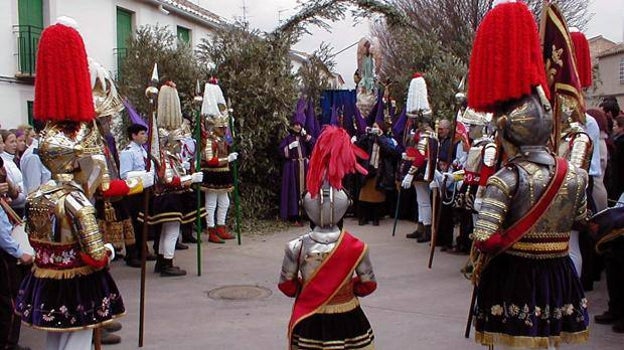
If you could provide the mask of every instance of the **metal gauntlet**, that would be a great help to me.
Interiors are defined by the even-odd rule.
[[[74,192],[67,196],[65,204],[67,210],[76,230],[77,237],[82,250],[94,260],[99,261],[103,259],[107,256],[101,233],[100,233],[95,215],[95,209],[84,195],[78,192]]]

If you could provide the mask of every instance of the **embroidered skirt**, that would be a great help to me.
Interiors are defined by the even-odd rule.
[[[345,349],[365,349],[367,350],[374,349],[374,335],[369,322],[359,305],[358,306],[350,311],[342,313],[319,313],[306,318],[296,325],[293,331],[291,345],[291,350]]]
[[[477,295],[475,314],[476,341],[484,345],[501,344],[514,347],[546,348],[550,345],[557,346],[561,343],[581,343],[587,341],[589,320],[584,292],[569,256],[546,259],[533,259],[503,254],[492,260],[482,273]]]
[[[168,222],[174,222],[178,221],[182,224],[193,222],[196,218],[197,212],[197,201],[195,192],[186,191],[182,192],[171,192],[161,195],[154,196],[150,204],[150,213],[148,221],[148,225],[155,225]],[[202,199],[199,214],[201,218],[206,216],[205,206]],[[143,223],[143,211],[138,214],[138,221]]]
[[[202,169],[203,174],[203,178],[202,189],[207,191],[230,192],[233,190],[233,185],[234,181],[232,173],[230,169],[226,167],[227,168],[206,168]]]
[[[16,301],[15,312],[21,316],[22,322],[34,328],[50,331],[56,331],[63,332],[98,327],[125,313],[124,303],[117,286],[106,268],[87,275],[74,277],[69,279],[39,278],[32,273],[28,274],[22,282]]]

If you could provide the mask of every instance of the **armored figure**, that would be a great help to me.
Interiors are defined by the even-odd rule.
[[[472,142],[467,155],[464,165],[464,175],[463,186],[461,191],[465,199],[464,203],[467,210],[472,211],[478,211],[481,203],[487,181],[492,174],[496,171],[498,156],[498,148],[492,136],[484,132],[484,128],[488,122],[486,114],[478,113],[468,107],[458,121],[464,123],[468,128],[468,135]]]
[[[296,298],[288,330],[289,349],[318,349],[322,348],[359,349],[374,349],[374,336],[370,325],[359,304],[358,298],[372,293],[377,287],[366,244],[349,233],[338,228],[337,224],[346,212],[349,205],[349,199],[342,187],[342,178],[347,173],[358,171],[367,173],[357,162],[356,157],[366,157],[366,153],[351,144],[349,135],[342,129],[330,125],[321,133],[312,154],[307,184],[307,192],[303,200],[303,205],[309,218],[316,226],[312,231],[287,243],[278,287],[285,295]]]
[[[401,186],[406,189],[415,186],[418,205],[418,224],[423,226],[423,232],[415,232],[406,236],[410,238],[418,238],[418,242],[427,242],[431,240],[431,231],[432,213],[429,183],[434,180],[435,171],[437,167],[439,144],[436,134],[432,128],[433,120],[428,100],[425,80],[420,74],[416,73],[410,84],[406,108],[408,118],[415,119],[417,128],[414,134],[408,138],[405,146],[406,150],[399,168],[399,176],[402,180]],[[410,133],[406,131],[404,136]]]
[[[158,99],[158,117],[157,121],[159,148],[151,149],[156,161],[156,179],[147,224],[152,225],[162,224],[158,245],[158,255],[154,271],[164,277],[185,275],[186,271],[173,264],[176,243],[180,234],[180,225],[193,222],[198,214],[190,187],[192,183],[201,183],[204,175],[200,172],[190,173],[190,164],[182,161],[180,154],[180,141],[184,135],[179,97],[174,82],[167,82],[160,88]],[[144,214],[139,212],[139,219],[144,220]],[[205,215],[202,209],[198,215]]]
[[[226,135],[229,119],[229,112],[222,92],[215,79],[205,85],[201,114],[205,118],[202,133],[201,163],[203,178],[202,189],[206,195],[205,205],[207,214],[206,218],[209,240],[213,243],[224,243],[223,239],[232,239],[235,237],[227,230],[226,219],[230,203],[229,194],[234,188],[232,172],[229,164],[238,158],[238,153],[229,151],[230,147],[226,139]],[[216,226],[215,223],[215,210],[216,212]]]
[[[91,345],[92,328],[98,327],[125,313],[122,297],[106,267],[115,252],[111,245],[105,246],[96,220],[94,208],[90,201],[97,190],[108,190],[110,186],[106,162],[102,152],[101,138],[94,124],[95,114],[84,45],[78,32],[70,26],[74,21],[67,20],[50,26],[43,32],[39,43],[35,100],[35,114],[39,120],[48,122],[40,140],[39,151],[42,162],[52,173],[53,179],[29,195],[27,201],[27,230],[30,242],[35,250],[35,265],[23,281],[16,302],[16,310],[25,324],[48,332],[46,349],[88,349]],[[74,73],[68,76],[63,74],[68,69]]]
[[[568,254],[570,232],[574,224],[587,219],[586,198],[587,173],[564,159],[555,156],[547,147],[553,126],[551,108],[545,93],[546,80],[536,27],[532,14],[523,2],[499,4],[486,15],[477,32],[470,65],[469,96],[469,107],[481,112],[492,112],[505,152],[511,156],[503,168],[489,178],[473,234],[476,248],[481,254],[477,260],[473,277],[477,284],[475,316],[476,342],[488,346],[499,344],[516,347],[533,348],[557,347],[564,342],[582,343],[588,339],[587,304],[580,281]],[[506,36],[522,35],[526,44],[523,59],[518,59],[518,49],[494,50],[515,39]],[[518,26],[501,32],[496,26],[513,17]],[[490,66],[488,58],[494,52],[499,56],[495,62],[506,62],[505,66]],[[530,78],[523,80],[509,80],[520,71]],[[501,87],[494,95],[488,92],[492,87]],[[488,33],[498,33],[494,39]]]

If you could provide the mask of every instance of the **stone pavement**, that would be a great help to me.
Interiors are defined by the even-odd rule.
[[[199,278],[196,274],[196,251],[194,245],[189,250],[177,252],[176,263],[190,273],[186,277],[162,278],[153,273],[153,261],[148,264],[147,281],[145,339],[143,349],[194,349],[263,350],[286,349],[286,330],[293,299],[285,297],[276,287],[281,265],[285,243],[305,232],[306,228],[294,228],[287,231],[266,235],[244,236],[241,247],[233,240],[221,245],[206,243],[202,245],[203,259],[203,274]],[[396,237],[391,237],[392,219],[384,219],[379,226],[357,226],[357,220],[345,219],[345,228],[368,243],[379,286],[376,292],[361,300],[362,307],[370,321],[376,336],[376,348],[387,350],[410,349],[484,349],[463,336],[472,286],[459,272],[467,257],[437,251],[432,270],[426,268],[429,246],[404,237],[415,228],[415,224],[405,221],[399,222]],[[112,262],[112,272],[126,302],[127,315],[120,319],[124,328],[118,333],[123,339],[121,344],[102,347],[109,350],[137,349],[138,340],[139,270],[127,267],[121,262]],[[623,348],[624,336],[613,333],[608,326],[592,324],[590,342],[584,345],[566,346],[567,349],[590,349],[613,350]],[[268,288],[272,294],[264,298],[248,300],[229,300],[208,298],[208,291],[227,286],[256,286]],[[591,315],[603,312],[607,301],[604,280],[597,284],[596,290],[588,294]],[[21,344],[36,349],[43,349],[44,333],[23,327]]]

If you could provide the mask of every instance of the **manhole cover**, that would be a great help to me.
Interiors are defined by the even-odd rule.
[[[214,289],[206,292],[208,297],[212,299],[229,300],[254,300],[263,299],[269,297],[272,293],[270,289],[264,287],[248,285],[236,285],[232,286],[225,286]]]

